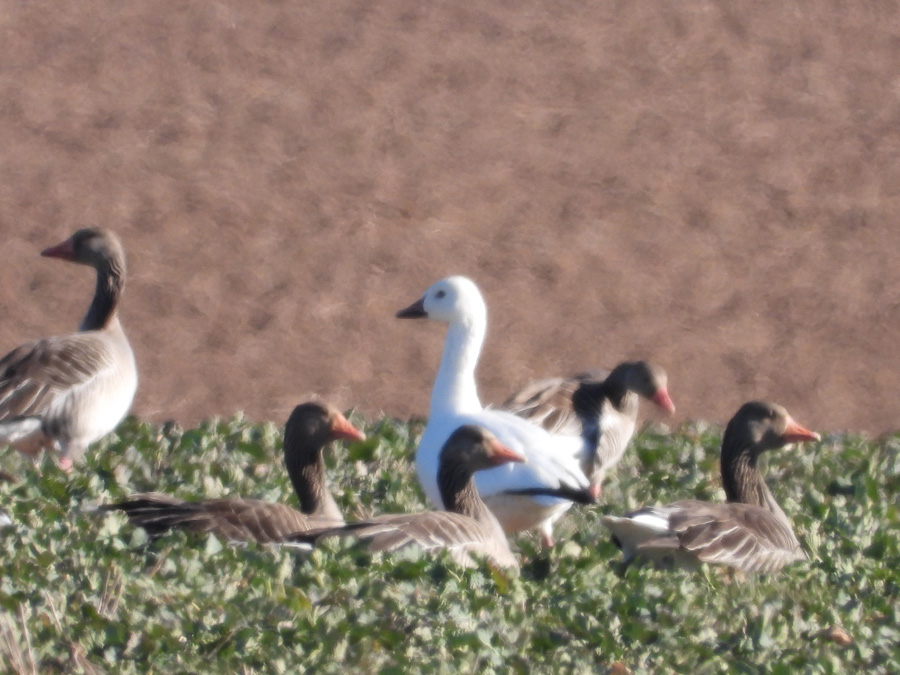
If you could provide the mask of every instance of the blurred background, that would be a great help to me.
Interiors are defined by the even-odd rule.
[[[130,259],[122,317],[137,356],[141,380],[133,412],[144,419],[190,422],[237,412],[282,423],[293,405],[314,394],[368,414],[425,415],[443,344],[444,326],[392,318],[442,275],[466,274],[480,285],[489,307],[488,337],[478,373],[483,401],[498,402],[531,378],[571,373],[636,357],[655,359],[668,370],[678,417],[723,422],[748,398],[769,398],[786,405],[802,424],[821,430],[851,429],[873,434],[900,427],[900,13],[897,2],[572,2],[268,1],[91,0],[75,3],[0,2],[0,354],[29,339],[74,331],[90,301],[93,272],[39,257],[39,251],[91,223],[119,231]]]

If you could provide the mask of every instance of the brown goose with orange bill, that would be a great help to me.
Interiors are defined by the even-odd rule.
[[[176,528],[198,533],[211,533],[228,542],[247,542],[268,543],[281,542],[286,535],[309,529],[337,525],[343,522],[341,513],[327,487],[322,450],[328,442],[339,439],[360,440],[366,438],[336,408],[316,402],[297,405],[286,423],[284,442],[284,461],[301,505],[300,511],[283,504],[238,497],[191,502],[158,493],[136,494],[126,501],[100,507],[101,511],[124,511],[133,525],[141,527],[154,537]]]
[[[745,403],[728,424],[723,439],[721,453],[721,471],[727,502],[723,504],[688,499],[659,507],[646,507],[622,517],[608,516],[601,521],[611,531],[627,562],[638,556],[680,564],[695,565],[703,562],[734,567],[747,572],[774,572],[805,556],[787,517],[775,500],[757,468],[758,458],[762,452],[783,447],[789,443],[820,440],[819,435],[797,424],[781,405],[762,402]]]
[[[502,527],[479,496],[473,478],[475,472],[511,462],[523,462],[524,458],[498,441],[492,433],[476,425],[465,425],[453,432],[443,447],[439,461],[438,480],[444,511],[384,515],[334,528],[306,532],[290,538],[294,541],[313,544],[329,537],[351,536],[365,542],[371,551],[395,551],[412,545],[426,551],[448,550],[455,561],[465,566],[475,566],[475,558],[484,558],[494,565],[507,568],[518,567],[518,562],[510,550]]]

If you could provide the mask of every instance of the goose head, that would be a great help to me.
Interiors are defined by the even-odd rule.
[[[419,300],[396,314],[397,318],[424,318],[452,323],[469,323],[479,319],[483,322],[486,315],[486,307],[482,296],[474,281],[462,276],[452,276],[443,279],[432,285]]]
[[[365,440],[365,434],[355,428],[340,411],[332,406],[317,402],[309,402],[297,406],[292,412],[285,428],[285,447],[290,450],[307,444],[320,447],[333,440],[345,439],[350,440]]]
[[[751,401],[743,405],[728,424],[723,439],[723,453],[729,449],[749,448],[756,454],[768,450],[780,448],[790,443],[806,441],[820,441],[820,435],[801,426],[795,421],[784,407],[771,402]]]
[[[615,369],[610,377],[620,370],[625,387],[643,397],[654,402],[659,407],[672,415],[675,411],[675,407],[667,391],[667,375],[664,369],[656,364],[645,361],[623,363]]]
[[[511,462],[522,463],[527,462],[526,458],[499,441],[493,433],[482,427],[475,425],[463,425],[455,430],[447,440],[441,452],[440,461],[444,463],[464,466],[472,472],[487,469]]]
[[[595,418],[600,411],[605,399],[615,392],[620,396],[628,392],[632,392],[651,401],[669,414],[674,414],[675,407],[668,393],[666,372],[662,367],[646,361],[622,362],[603,380],[590,380],[582,382],[572,394],[572,404],[574,412],[584,424]]]
[[[124,267],[124,251],[118,237],[112,232],[103,228],[93,227],[80,229],[64,241],[41,252],[41,256],[61,259],[90,266],[99,269],[115,264],[116,267]]]

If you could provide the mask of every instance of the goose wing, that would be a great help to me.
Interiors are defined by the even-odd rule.
[[[677,534],[681,548],[692,553],[703,562],[732,566],[748,572],[774,572],[803,556],[800,546],[789,524],[784,522],[769,510],[753,505],[737,503],[721,504],[690,501],[672,505],[669,520],[672,531]]]
[[[103,511],[124,511],[132,524],[143,528],[152,536],[158,536],[172,529],[181,529],[196,533],[211,533],[228,542],[245,542],[270,543],[283,541],[287,535],[312,528],[340,524],[336,521],[310,517],[286,505],[254,499],[234,498],[192,502],[157,493],[137,494],[127,501],[101,507]]]
[[[412,545],[425,551],[448,550],[456,561],[466,566],[475,565],[473,556],[484,557],[504,567],[519,566],[505,540],[489,532],[474,519],[454,512],[425,512],[414,514],[392,514],[348,524],[341,527],[310,531],[290,538],[294,540],[314,543],[326,537],[351,536],[366,542],[371,551],[396,551]]]
[[[19,418],[43,415],[68,394],[77,389],[89,385],[92,381],[116,370],[115,348],[104,336],[92,332],[38,340],[21,346],[6,355],[0,362],[0,422]]]

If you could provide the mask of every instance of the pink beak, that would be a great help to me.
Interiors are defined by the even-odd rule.
[[[675,410],[675,406],[670,397],[665,387],[660,387],[653,396],[652,399],[655,404],[664,410],[669,414],[674,414]]]
[[[45,249],[41,252],[41,256],[46,257],[57,258],[71,261],[75,259],[75,254],[74,243],[71,237],[61,243]]]
[[[524,463],[528,460],[524,457],[496,439],[490,441],[490,446],[492,451],[491,462],[495,465],[499,465],[511,462]]]

